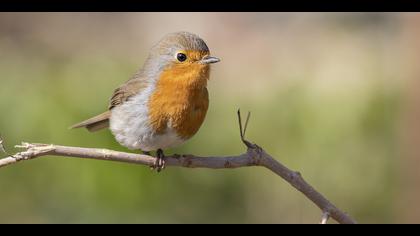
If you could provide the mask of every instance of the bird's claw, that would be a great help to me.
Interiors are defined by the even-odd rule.
[[[154,163],[151,167],[152,170],[156,170],[158,172],[162,171],[165,167],[165,157],[162,149],[158,149],[156,153],[156,158]]]

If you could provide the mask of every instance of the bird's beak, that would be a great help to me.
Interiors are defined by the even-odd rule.
[[[204,56],[200,61],[201,64],[207,64],[216,63],[220,61],[220,59],[215,57],[208,56]]]

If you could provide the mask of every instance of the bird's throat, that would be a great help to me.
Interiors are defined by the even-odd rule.
[[[187,139],[196,133],[204,120],[208,107],[208,94],[206,86],[209,78],[209,67],[198,64],[190,64],[192,65],[173,67],[162,72],[156,84],[155,90],[151,96],[149,102],[149,116],[152,126],[156,133],[160,134],[164,134],[168,127],[173,128],[181,138]]]

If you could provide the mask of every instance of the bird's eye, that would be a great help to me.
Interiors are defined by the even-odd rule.
[[[187,56],[183,53],[178,53],[177,56],[177,60],[181,62],[185,61],[187,58]]]

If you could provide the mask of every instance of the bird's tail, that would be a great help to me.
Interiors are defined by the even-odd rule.
[[[74,125],[69,128],[71,129],[84,127],[87,129],[91,132],[93,132],[109,127],[109,125],[110,111],[106,111],[106,112],[91,118],[79,123]]]

